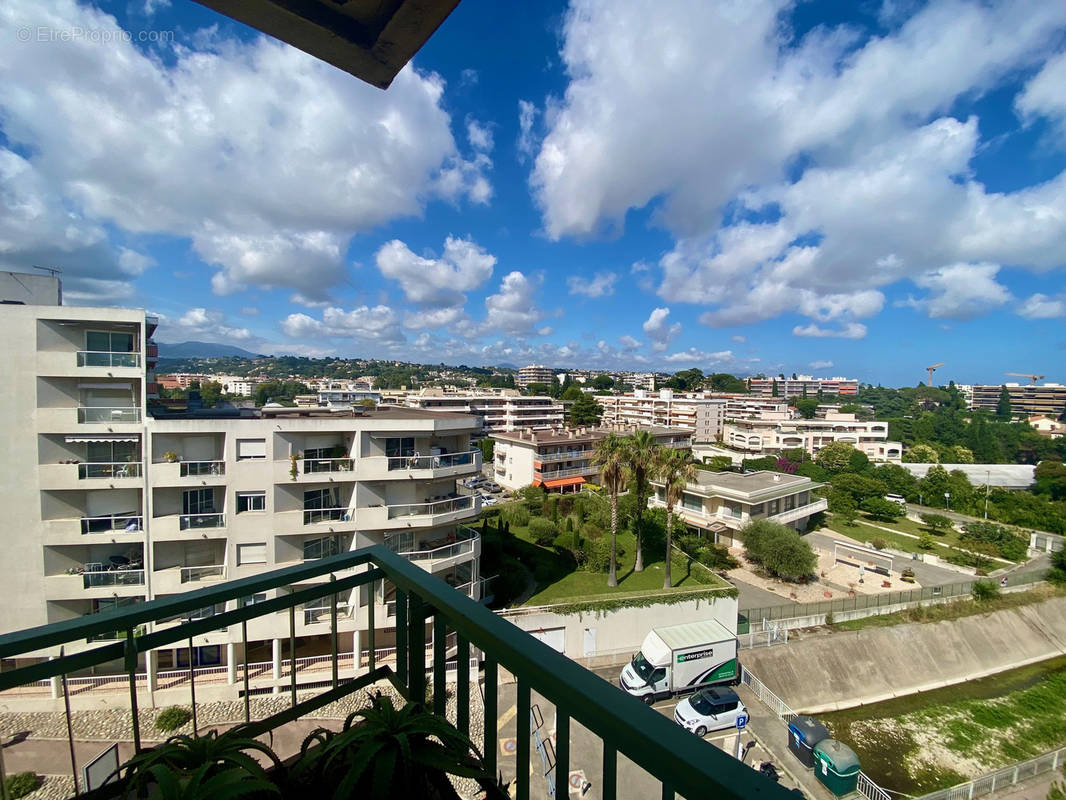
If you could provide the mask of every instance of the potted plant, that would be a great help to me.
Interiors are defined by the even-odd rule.
[[[295,481],[298,475],[298,463],[301,457],[301,453],[294,453],[290,455],[290,468],[289,472],[291,479]]]
[[[289,775],[290,785],[285,796],[359,797],[364,800],[391,798],[428,798],[436,800],[459,800],[460,796],[452,786],[449,775],[473,779],[481,785],[487,798],[503,800],[507,796],[493,776],[485,770],[477,748],[443,718],[430,713],[423,704],[414,701],[397,710],[389,697],[378,694],[372,698],[372,707],[350,714],[339,733],[320,728],[312,732],[304,741],[300,754]]]
[[[163,455],[164,460],[169,463],[174,463],[178,462],[180,458],[178,453],[174,451],[166,451]]]

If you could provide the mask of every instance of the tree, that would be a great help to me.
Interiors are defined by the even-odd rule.
[[[482,454],[483,463],[487,464],[492,461],[494,453],[494,440],[490,437],[484,437],[478,444]]]
[[[573,402],[568,411],[568,423],[573,427],[598,424],[604,409],[592,396],[583,394],[582,396]]]
[[[626,468],[626,445],[622,438],[613,433],[609,434],[598,442],[591,463],[600,468],[602,484],[609,494],[611,535],[610,564],[608,576],[608,587],[617,587],[616,562],[616,541],[618,525],[618,496],[624,487]]]
[[[903,514],[903,510],[898,503],[887,500],[882,497],[869,497],[860,504],[860,508],[867,513],[876,521],[892,522],[899,518]]]
[[[636,547],[634,571],[640,572],[644,570],[642,540],[642,518],[649,493],[648,477],[656,462],[657,448],[661,447],[647,430],[640,430],[626,438],[626,458],[629,474],[633,483],[636,502],[634,529],[636,540]]]
[[[871,477],[854,473],[842,473],[832,477],[831,482],[834,490],[842,491],[850,495],[857,504],[861,504],[866,499],[876,497],[883,497],[887,492],[885,485],[880,481]]]
[[[732,470],[732,458],[729,456],[712,456],[708,464],[706,465],[710,471],[717,472],[728,471]]]
[[[1036,466],[1034,473],[1035,481],[1032,490],[1035,494],[1050,496],[1052,500],[1066,500],[1066,466],[1060,461],[1045,460]]]
[[[654,472],[657,480],[663,483],[666,508],[666,535],[664,581],[664,590],[672,587],[671,565],[672,561],[671,552],[674,515],[672,510],[680,500],[688,483],[696,480],[697,470],[691,459],[691,451],[668,448],[661,448],[657,451],[654,466]]]
[[[204,408],[212,408],[216,406],[221,399],[223,392],[223,388],[222,384],[216,381],[206,381],[201,384],[200,389],[200,393]]]
[[[804,419],[812,419],[815,415],[818,405],[818,399],[802,397],[796,401],[795,407]]]
[[[585,393],[575,384],[571,384],[561,393],[561,400],[565,403],[571,403],[583,397]]]
[[[1001,389],[996,409],[996,418],[1002,421],[1010,421],[1012,417],[1011,399],[1010,394],[1005,384]]]
[[[840,521],[849,526],[853,524],[857,515],[857,504],[854,499],[849,493],[835,489],[831,489],[827,495],[828,510],[833,513],[834,517],[840,519]]]
[[[952,520],[948,517],[944,515],[933,513],[923,513],[919,515],[922,523],[934,533],[938,535],[943,535],[948,530],[952,528]]]
[[[772,386],[771,397],[780,397],[779,390],[776,379],[772,379]]]
[[[595,377],[592,382],[593,388],[599,391],[606,391],[611,389],[615,386],[614,381],[609,375],[602,374]]]
[[[939,455],[936,449],[930,445],[926,444],[915,444],[906,450],[902,460],[908,463],[926,463],[935,464],[939,463]]]
[[[750,560],[759,563],[772,574],[787,580],[798,580],[812,573],[817,565],[817,559],[810,546],[796,531],[783,525],[765,520],[755,520],[739,532]]]
[[[528,394],[531,395],[543,396],[549,394],[550,388],[548,384],[540,382],[534,382],[527,385],[526,389]]]
[[[832,442],[819,450],[814,459],[816,463],[831,473],[837,473],[851,471],[851,463],[854,456],[859,452],[851,444],[844,442]]]
[[[956,445],[948,448],[947,455],[949,463],[962,464],[975,464],[973,451],[966,447],[960,445]]]

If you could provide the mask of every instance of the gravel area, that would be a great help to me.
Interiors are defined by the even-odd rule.
[[[44,776],[41,786],[33,792],[24,796],[25,800],[67,800],[73,796],[74,790],[72,777],[68,776]]]

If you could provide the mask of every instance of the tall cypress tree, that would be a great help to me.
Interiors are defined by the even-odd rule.
[[[1004,384],[1001,389],[996,411],[997,418],[1004,421],[1009,421],[1012,416],[1011,400],[1009,391]]]

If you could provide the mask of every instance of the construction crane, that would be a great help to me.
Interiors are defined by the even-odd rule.
[[[1005,375],[1016,377],[1025,377],[1030,379],[1031,385],[1035,385],[1037,381],[1045,378],[1045,375],[1041,375],[1012,372],[1006,372]]]
[[[944,366],[944,362],[940,362],[933,365],[925,367],[928,373],[928,386],[931,387],[933,386],[933,374],[937,368]]]

